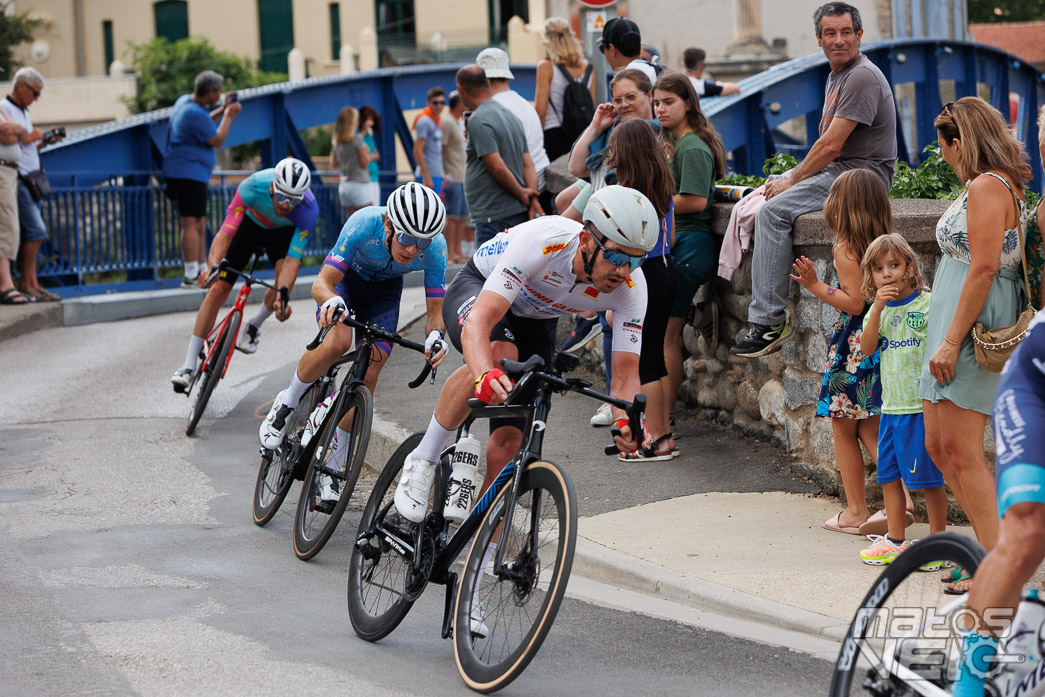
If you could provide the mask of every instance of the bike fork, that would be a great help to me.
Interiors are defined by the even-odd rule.
[[[454,572],[450,572],[447,577],[445,596],[444,613],[441,634],[441,638],[446,639],[451,637],[453,629],[453,617],[454,601],[459,583],[458,575]]]

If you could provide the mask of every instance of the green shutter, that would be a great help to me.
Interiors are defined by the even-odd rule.
[[[186,0],[162,0],[154,3],[155,33],[157,37],[165,38],[172,43],[189,36],[187,5]]]
[[[258,10],[261,54],[259,62],[259,68],[266,71],[288,73],[287,53],[294,47],[293,32],[293,11],[292,0],[258,0]]]
[[[115,60],[114,52],[113,23],[110,19],[102,22],[103,37],[104,57],[103,74],[108,75],[110,67]]]
[[[341,47],[340,24],[340,8],[339,3],[329,3],[330,32],[331,38],[331,48],[332,60],[339,60]]]

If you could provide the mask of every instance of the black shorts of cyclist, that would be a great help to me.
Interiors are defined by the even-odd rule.
[[[194,180],[175,178],[167,178],[165,192],[167,197],[176,203],[181,217],[205,217],[207,212],[208,183]]]
[[[550,365],[555,348],[557,318],[546,319],[521,318],[510,311],[491,329],[490,341],[502,341],[512,343],[518,349],[518,361],[524,361],[534,354],[544,357],[546,365]],[[462,329],[486,280],[479,272],[470,259],[457,274],[447,288],[443,303],[442,314],[448,337],[455,348],[463,354],[461,339]],[[499,418],[489,420],[490,433],[501,426],[513,426],[521,430],[525,429],[526,418]]]
[[[233,269],[244,270],[253,254],[264,252],[273,266],[280,260],[286,257],[296,229],[292,226],[270,229],[261,227],[245,215],[226,253],[227,264]],[[220,280],[233,284],[238,277],[223,270],[218,276]]]
[[[401,299],[404,282],[402,276],[379,281],[365,281],[350,270],[337,285],[334,290],[344,301],[354,317],[361,322],[376,324],[391,333],[397,332]],[[392,351],[392,343],[385,341],[375,341],[374,345],[381,348],[387,356]],[[362,340],[362,333],[356,332],[354,337],[357,348]],[[317,321],[322,307],[317,305],[316,313]]]

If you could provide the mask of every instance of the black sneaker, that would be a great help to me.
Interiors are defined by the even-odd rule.
[[[576,351],[601,334],[603,330],[599,318],[586,319],[577,314],[573,330],[570,336],[558,350],[571,353]]]
[[[772,326],[752,324],[748,333],[742,341],[730,349],[731,354],[749,358],[764,356],[778,351],[782,346],[793,338],[794,334],[787,322]]]

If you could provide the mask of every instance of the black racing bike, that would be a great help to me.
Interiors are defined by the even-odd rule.
[[[577,506],[572,481],[560,466],[543,458],[542,452],[552,394],[576,392],[626,410],[634,433],[640,433],[645,397],[639,394],[632,403],[591,390],[589,381],[562,375],[576,368],[578,359],[571,354],[557,353],[551,371],[544,371],[544,359],[536,355],[524,363],[502,360],[502,368],[516,383],[506,403],[492,407],[472,398],[469,403],[472,410],[461,429],[469,429],[474,420],[501,417],[526,417],[525,444],[480,498],[467,518],[455,530],[443,516],[444,494],[448,489],[454,445],[442,452],[435,480],[433,502],[424,522],[413,524],[400,516],[392,501],[405,459],[421,441],[422,433],[414,434],[399,447],[383,469],[364,510],[350,562],[348,584],[348,609],[354,631],[364,639],[375,642],[395,630],[430,581],[446,586],[441,637],[453,637],[456,664],[464,681],[471,689],[488,694],[506,686],[520,675],[537,653],[556,616],[570,575],[576,540]],[[460,576],[450,568],[467,547],[467,555]]]
[[[425,347],[374,324],[361,322],[339,312],[335,320],[356,329],[357,346],[337,361],[310,387],[291,416],[283,442],[274,451],[261,447],[261,461],[253,494],[253,520],[259,527],[267,524],[277,512],[295,479],[303,481],[295,513],[293,542],[295,554],[304,561],[313,558],[331,538],[348,505],[365,459],[373,417],[373,398],[363,379],[372,361],[379,360],[382,354],[373,347],[376,341],[386,341],[423,354]],[[433,384],[437,371],[427,361],[419,374],[408,386],[415,389],[430,376]],[[336,450],[333,446],[337,428],[347,417],[349,442]],[[306,348],[313,351],[322,342],[334,323],[321,330]],[[340,388],[336,389],[337,375],[341,367],[351,363]],[[431,348],[433,356],[443,347],[440,341]],[[340,463],[332,461],[335,453],[339,454]]]

